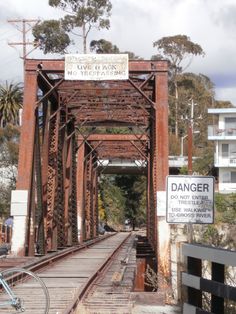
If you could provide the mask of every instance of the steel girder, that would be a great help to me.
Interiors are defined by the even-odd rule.
[[[158,222],[156,212],[156,192],[165,190],[165,178],[168,173],[167,76],[168,66],[166,61],[129,61],[129,79],[125,81],[64,81],[64,60],[26,60],[25,67],[25,81],[23,121],[21,136],[17,188],[29,191],[28,221],[32,221],[26,226],[28,254],[34,254],[34,244],[37,243],[37,249],[40,254],[69,245],[76,244],[78,240],[83,241],[97,236],[97,226],[98,222],[97,209],[97,184],[99,164],[102,159],[115,159],[142,160],[147,166],[147,232],[150,243],[157,253],[160,266],[166,259],[166,255],[163,259],[159,252],[159,244],[161,240],[161,236],[158,231]],[[129,134],[101,134],[104,130],[115,127],[127,130]]]

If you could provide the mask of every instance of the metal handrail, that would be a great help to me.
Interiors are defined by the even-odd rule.
[[[232,251],[198,244],[185,244],[182,245],[182,255],[186,257],[187,261],[187,272],[182,272],[182,285],[187,286],[187,299],[183,306],[183,314],[192,314],[197,313],[202,314],[204,313],[225,314],[225,299],[236,301],[236,287],[225,283],[225,267],[229,266],[236,267],[236,251]],[[206,261],[204,260],[211,262],[211,280],[202,277],[202,261]],[[202,308],[203,292],[211,293],[211,312],[207,311]]]

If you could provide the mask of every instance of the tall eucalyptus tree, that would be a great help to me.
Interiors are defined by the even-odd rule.
[[[192,42],[188,36],[184,35],[176,35],[172,36],[164,37],[154,42],[153,46],[157,48],[158,52],[158,56],[163,59],[168,59],[170,62],[171,80],[174,84],[175,96],[174,94],[175,100],[175,134],[178,138],[178,106],[179,108],[178,99],[179,98],[178,91],[178,79],[181,73],[185,71],[191,63],[193,56],[204,56],[204,52],[202,48],[199,44]]]
[[[109,29],[110,25],[110,20],[109,20],[111,13],[112,5],[110,0],[49,0],[49,5],[55,8],[61,9],[65,12],[65,16],[58,20],[46,20],[36,25],[33,29],[33,34],[35,38],[35,42],[39,43],[41,48],[45,54],[50,52],[57,53],[65,53],[67,47],[71,44],[73,44],[73,40],[70,35],[73,35],[81,37],[83,42],[83,52],[87,53],[87,41],[88,35],[92,28],[103,29]]]

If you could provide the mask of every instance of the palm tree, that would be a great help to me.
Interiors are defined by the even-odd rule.
[[[5,86],[1,85],[0,86],[0,127],[5,127],[7,123],[10,123],[14,125],[19,125],[19,111],[22,107],[23,97],[23,91],[22,84],[20,83],[15,84],[11,83],[9,85],[7,81],[6,82]]]

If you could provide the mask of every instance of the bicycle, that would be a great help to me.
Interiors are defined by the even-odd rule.
[[[22,313],[29,314],[47,314],[49,310],[49,296],[48,291],[43,281],[36,275],[32,272],[28,270],[21,268],[10,268],[0,272],[0,313],[3,314]]]

